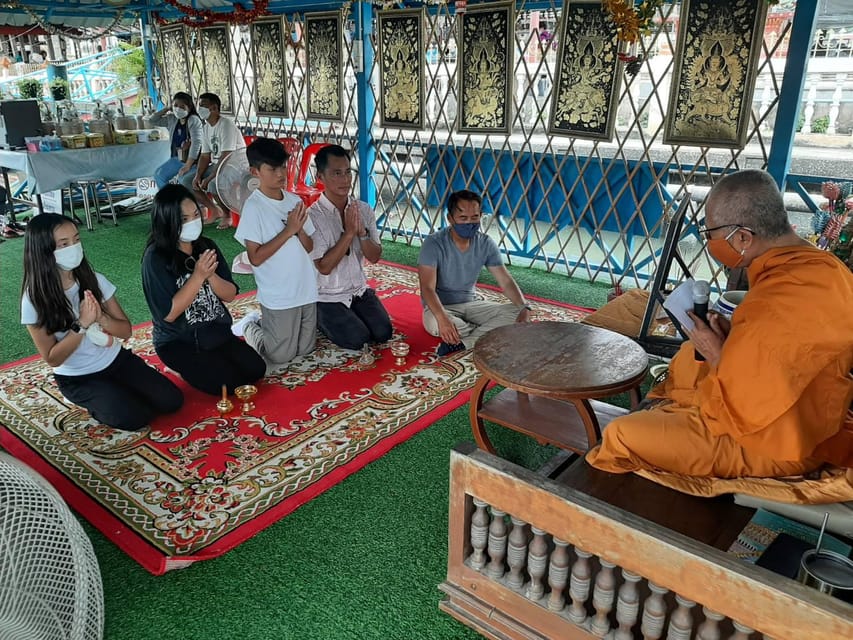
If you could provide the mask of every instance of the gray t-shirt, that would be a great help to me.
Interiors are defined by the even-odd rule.
[[[451,237],[451,228],[447,227],[427,237],[424,241],[419,256],[418,264],[433,267],[437,269],[436,292],[441,303],[445,305],[469,302],[475,299],[475,286],[479,275],[483,267],[503,266],[503,261],[496,243],[486,234],[479,232],[471,239],[468,249],[464,252],[460,251]]]

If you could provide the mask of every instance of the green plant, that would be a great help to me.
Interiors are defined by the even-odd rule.
[[[17,85],[21,97],[26,99],[33,98],[41,98],[43,90],[41,81],[31,78],[25,78],[18,81]]]
[[[68,81],[62,78],[56,78],[50,82],[49,87],[52,96],[55,101],[60,101],[70,99],[70,85]]]
[[[827,132],[829,124],[829,116],[822,116],[813,120],[811,128],[812,132],[818,134],[823,134]]]
[[[141,47],[133,47],[123,43],[119,46],[126,53],[120,57],[116,58],[111,65],[111,69],[116,74],[118,82],[124,87],[137,83],[145,74],[146,70],[144,53]]]

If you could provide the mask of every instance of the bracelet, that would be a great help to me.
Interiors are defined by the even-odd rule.
[[[533,310],[531,305],[529,303],[525,303],[519,307],[519,312],[524,309],[531,311]]]

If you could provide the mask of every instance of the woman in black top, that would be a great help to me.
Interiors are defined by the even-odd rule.
[[[230,393],[238,386],[255,382],[265,375],[265,362],[253,349],[231,333],[232,317],[223,303],[234,300],[238,290],[228,266],[220,250],[212,240],[201,236],[203,225],[200,209],[193,193],[181,185],[167,185],[155,195],[150,236],[143,257],[142,272],[143,288],[153,321],[153,340],[156,353],[167,366],[181,375],[188,384],[209,394],[218,394],[224,384]]]

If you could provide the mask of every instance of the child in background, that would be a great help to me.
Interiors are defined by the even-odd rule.
[[[115,297],[116,287],[101,274],[94,272],[85,257],[75,222],[65,216],[46,213],[33,217],[26,227],[24,251],[24,271],[21,321],[27,328],[40,355],[52,367],[57,386],[65,398],[89,411],[93,418],[108,426],[123,430],[137,430],[145,426],[156,416],[177,411],[183,404],[183,394],[173,383],[113,338],[128,339],[131,334],[131,324]]]
[[[315,230],[299,197],[286,191],[288,156],[282,144],[273,139],[258,138],[248,146],[246,151],[251,173],[259,179],[259,188],[250,195],[243,207],[235,238],[246,247],[249,261],[253,265],[257,288],[257,298],[261,306],[261,314],[249,313],[232,327],[235,335],[242,336],[271,365],[280,365],[288,362],[296,356],[310,353],[316,347],[316,326],[317,274],[309,254],[313,246],[310,236]]]

